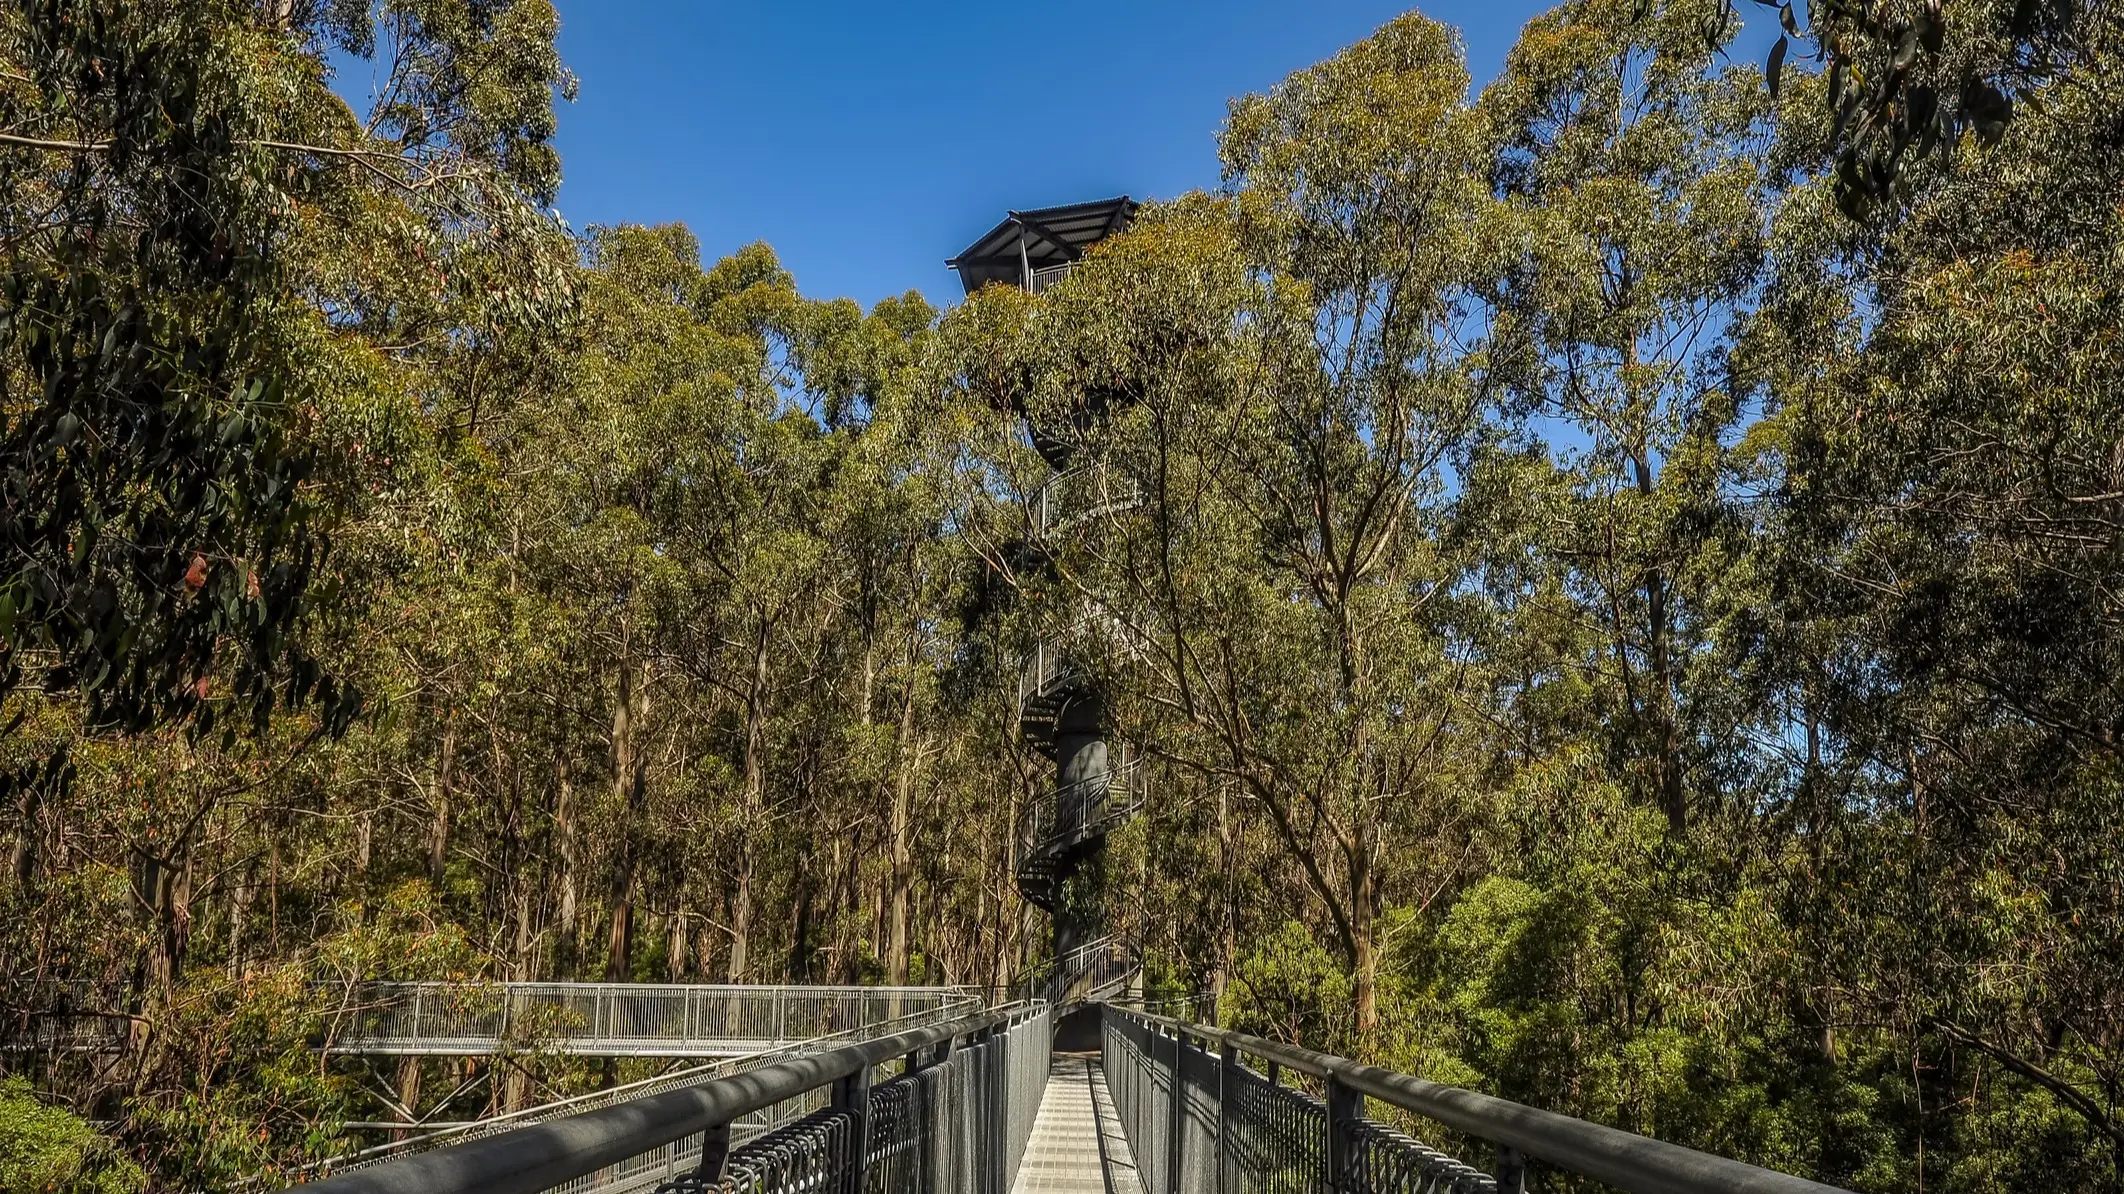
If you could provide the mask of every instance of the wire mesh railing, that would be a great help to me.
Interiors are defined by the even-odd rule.
[[[1525,1194],[1529,1163],[1637,1194],[1848,1194],[1833,1187],[1511,1102],[1228,1031],[1107,1007],[1103,1015],[1103,1063],[1110,1094],[1148,1194]],[[1488,1172],[1364,1113],[1367,1097],[1495,1147],[1494,1168]],[[1317,1084],[1318,1094],[1284,1080],[1298,1076]]]
[[[1046,1006],[1033,1004],[982,1013],[653,1094],[327,1179],[312,1186],[320,1194],[381,1194],[399,1191],[469,1194],[669,1191],[838,1192],[920,1190],[956,1194],[1008,1194],[1045,1089],[1052,1026]],[[739,1129],[748,1115],[771,1114],[781,1125],[748,1138]],[[904,1072],[875,1082],[878,1067],[897,1058]]]

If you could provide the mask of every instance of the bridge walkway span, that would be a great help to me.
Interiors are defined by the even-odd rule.
[[[1051,1062],[1047,1085],[1011,1194],[1145,1194],[1107,1085],[1100,1057],[1096,1054],[1056,1054]]]

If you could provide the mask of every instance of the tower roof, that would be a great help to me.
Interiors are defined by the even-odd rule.
[[[968,294],[991,282],[1027,285],[1026,273],[1076,261],[1089,245],[1124,227],[1139,204],[1125,196],[1071,205],[1012,212],[1001,223],[945,264],[958,271]]]

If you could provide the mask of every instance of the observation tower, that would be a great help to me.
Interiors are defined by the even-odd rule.
[[[1136,752],[1109,741],[1105,698],[1082,652],[1100,640],[1096,635],[1067,633],[1041,642],[1023,662],[1018,685],[1019,727],[1027,742],[1056,765],[1050,789],[1028,803],[1021,820],[1015,879],[1022,896],[1052,917],[1054,965],[1044,995],[1057,1006],[1103,997],[1129,984],[1141,970],[1137,949],[1114,933],[1103,900],[1106,837],[1142,806],[1143,772]],[[1006,218],[947,264],[958,272],[969,296],[987,284],[1009,285],[1037,294],[1066,277],[1088,247],[1125,227],[1138,205],[1125,197],[1006,214]],[[1015,395],[1018,415],[1026,420],[1032,444],[1054,471],[1032,500],[1032,532],[1026,550],[1030,568],[1046,567],[1053,549],[1088,518],[1138,504],[1134,489],[1117,496],[1103,467],[1076,459],[1082,431],[1111,407],[1108,394],[1078,394],[1062,426],[1047,425]],[[1097,611],[1071,610],[1069,625],[1085,629]]]

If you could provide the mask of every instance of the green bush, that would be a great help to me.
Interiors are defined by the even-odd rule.
[[[25,1078],[13,1076],[0,1079],[0,1192],[7,1194],[45,1194],[49,1192],[78,1192],[100,1194],[127,1194],[145,1189],[146,1179],[141,1169],[119,1151],[115,1142],[99,1134],[84,1119],[40,1101]]]

